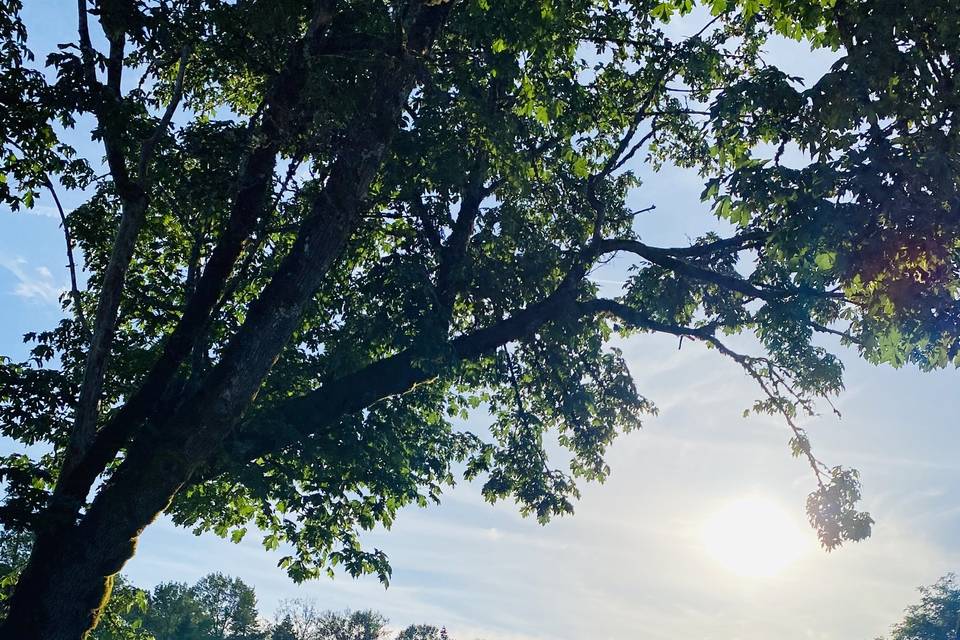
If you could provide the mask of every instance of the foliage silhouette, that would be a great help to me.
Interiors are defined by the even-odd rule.
[[[842,388],[840,363],[814,336],[833,333],[871,362],[937,368],[959,362],[957,36],[953,0],[708,0],[695,12],[693,1],[488,0],[249,0],[79,0],[77,38],[47,55],[45,76],[29,52],[18,0],[0,2],[1,201],[12,208],[32,207],[40,194],[81,187],[89,197],[80,208],[61,212],[70,264],[90,277],[63,296],[65,318],[56,327],[27,334],[31,358],[0,363],[0,431],[27,448],[0,461],[5,493],[0,524],[35,536],[31,554],[17,581],[0,634],[16,638],[76,639],[97,624],[116,575],[134,552],[137,536],[162,512],[183,526],[239,540],[256,527],[268,549],[290,545],[281,565],[298,581],[334,570],[390,578],[386,554],[360,545],[358,530],[391,524],[403,505],[436,502],[462,469],[491,502],[509,498],[542,522],[572,512],[580,482],[607,478],[606,449],[618,434],[635,428],[655,407],[638,392],[613,339],[658,332],[705,346],[739,364],[759,386],[761,398],[750,410],[780,415],[792,432],[791,451],[809,463],[816,484],[806,509],[826,549],[868,536],[872,519],[857,507],[861,489],[856,471],[820,462],[799,420]],[[643,195],[637,166],[687,167],[703,177],[703,195],[730,233],[704,232],[688,246],[652,247],[638,233],[633,197]],[[763,46],[773,37],[790,37],[836,52],[837,63],[807,88],[764,60]],[[620,292],[605,298],[590,273],[615,255],[630,261],[630,276]],[[103,145],[105,160],[77,157],[68,140],[87,134]],[[489,433],[468,432],[455,421],[479,406],[489,410]],[[727,342],[732,333],[755,336],[758,354],[738,353]],[[543,443],[554,436],[571,459],[565,468],[550,460]],[[679,14],[698,23],[678,39],[664,25]]]

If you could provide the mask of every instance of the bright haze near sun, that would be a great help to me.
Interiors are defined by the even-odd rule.
[[[706,553],[717,563],[730,572],[740,577],[756,579],[773,577],[787,571],[793,563],[814,549],[810,537],[793,513],[772,499],[763,496],[751,495],[728,501],[708,515],[700,530],[701,542]]]

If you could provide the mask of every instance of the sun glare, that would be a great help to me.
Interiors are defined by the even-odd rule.
[[[804,554],[809,547],[809,543],[796,520],[788,511],[772,500],[757,496],[751,496],[729,502],[711,515],[704,524],[701,534],[704,547],[710,556],[726,569],[742,577],[757,578],[768,577],[778,574]]]

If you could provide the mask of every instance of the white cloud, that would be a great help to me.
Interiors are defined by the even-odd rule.
[[[25,213],[52,218],[59,218],[59,210],[53,206],[48,205],[36,204],[33,208],[25,210]]]
[[[30,267],[27,261],[21,257],[0,256],[0,266],[11,274],[16,280],[14,287],[9,293],[21,298],[48,303],[57,303],[62,293],[67,290],[65,286],[57,283],[52,273],[46,266]]]

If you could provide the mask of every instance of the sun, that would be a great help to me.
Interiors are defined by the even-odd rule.
[[[796,561],[810,549],[809,537],[804,535],[797,518],[773,500],[760,496],[748,496],[727,503],[707,518],[701,532],[703,546],[709,555],[726,569],[742,577],[751,578],[771,577],[781,572]]]

